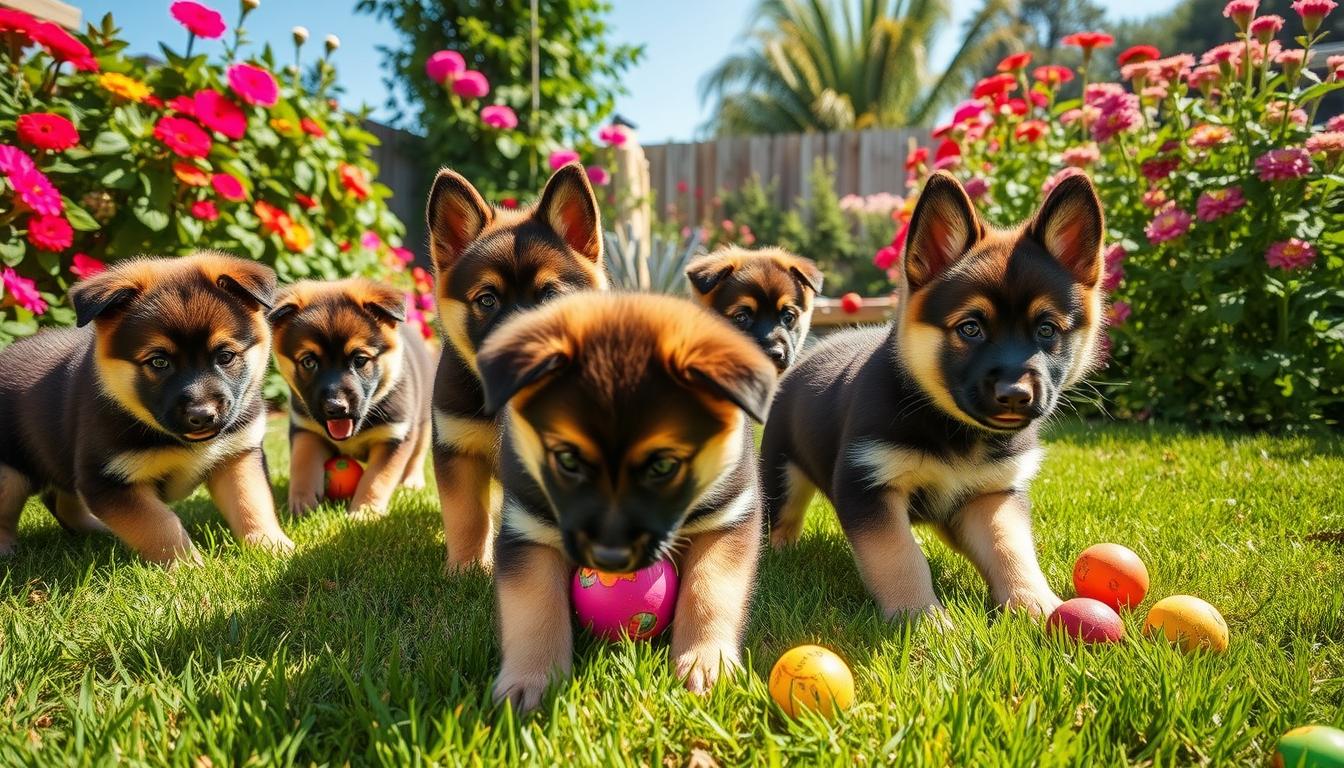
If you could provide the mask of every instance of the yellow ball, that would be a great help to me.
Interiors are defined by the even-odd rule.
[[[804,710],[812,710],[828,718],[849,707],[853,702],[855,693],[853,676],[844,661],[832,651],[816,645],[802,645],[787,651],[775,664],[769,677],[769,691],[776,703],[790,716],[796,716]]]
[[[1228,628],[1222,616],[1212,605],[1196,597],[1185,595],[1173,595],[1160,600],[1149,609],[1144,628],[1146,633],[1152,635],[1160,633],[1170,642],[1178,643],[1187,652],[1202,648],[1222,653],[1227,650],[1229,642]]]

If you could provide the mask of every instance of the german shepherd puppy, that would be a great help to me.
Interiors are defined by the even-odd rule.
[[[444,520],[448,567],[452,570],[478,565],[489,568],[493,530],[490,487],[497,446],[496,422],[486,414],[476,352],[484,340],[505,319],[577,289],[605,289],[602,230],[597,202],[582,167],[576,163],[561,168],[550,178],[537,204],[521,211],[489,207],[468,180],[447,169],[439,171],[427,204],[427,221],[436,276],[436,292],[446,344],[441,355],[433,391],[433,460]]]
[[[206,252],[178,259],[140,259],[124,262],[71,288],[78,329],[44,331],[0,353],[0,514],[0,554],[13,552],[19,515],[27,497],[38,492],[58,520],[72,531],[110,530],[145,559],[162,563],[199,558],[182,524],[165,502],[183,498],[203,481],[236,536],[242,541],[287,551],[294,547],[278,525],[262,450],[266,416],[261,389],[270,349],[270,332],[264,316],[276,291],[273,271],[254,262]]]
[[[781,374],[798,359],[809,331],[815,297],[820,293],[824,277],[813,261],[777,248],[751,250],[735,247],[726,247],[696,259],[688,267],[686,274],[697,298],[705,306],[727,318],[742,331],[748,333],[765,352]]]
[[[1037,566],[1026,490],[1043,457],[1037,435],[1039,424],[1056,408],[1062,392],[1097,365],[1103,306],[1101,248],[1104,228],[1101,205],[1086,175],[1069,176],[1050,192],[1033,219],[1008,232],[985,227],[966,193],[952,175],[937,173],[928,182],[915,208],[909,232],[899,316],[890,327],[850,331],[832,336],[807,355],[785,379],[762,438],[763,479],[774,544],[796,541],[813,492],[819,489],[831,500],[852,546],[863,579],[886,616],[926,612],[945,617],[933,589],[928,564],[911,531],[911,523],[928,523],[978,567],[996,604],[1043,615],[1060,603]]]
[[[336,282],[303,281],[284,289],[269,317],[273,328],[276,363],[291,392],[291,462],[289,504],[292,513],[304,514],[317,505],[324,493],[324,462],[339,453],[368,463],[349,506],[353,512],[382,514],[397,487],[424,488],[424,466],[430,443],[429,399],[433,382],[432,356],[420,335],[405,325],[404,295],[393,287],[356,277]]]
[[[671,556],[680,569],[680,598],[672,628],[671,651],[676,671],[695,693],[711,688],[723,668],[735,668],[760,546],[761,515],[754,438],[746,418],[762,421],[777,379],[774,366],[754,344],[712,313],[688,301],[663,296],[593,293],[569,296],[511,321],[488,340],[478,356],[489,412],[506,405],[500,464],[505,495],[501,532],[494,548],[503,658],[493,695],[525,711],[537,706],[552,676],[569,673],[573,643],[567,590],[576,564],[609,572],[629,573]]]

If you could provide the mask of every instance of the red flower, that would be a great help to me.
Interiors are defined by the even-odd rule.
[[[999,105],[1000,109],[1005,108],[1012,114],[1019,117],[1024,116],[1029,110],[1026,100],[1020,98],[1006,99]]]
[[[1010,72],[1016,72],[1022,70],[1029,64],[1032,59],[1032,55],[1029,50],[1009,55],[1002,59],[996,67],[997,72],[1003,73]]]
[[[246,115],[240,107],[217,91],[206,89],[196,93],[192,101],[193,114],[205,127],[234,140],[242,139],[246,131],[247,121]]]
[[[63,215],[34,215],[28,221],[28,239],[31,244],[41,250],[52,252],[59,252],[69,247],[73,241],[73,229]]]
[[[1078,32],[1064,37],[1061,41],[1062,44],[1081,48],[1088,53],[1099,47],[1108,47],[1114,43],[1114,38],[1109,34],[1102,32]]]
[[[1001,97],[1016,89],[1018,80],[1011,74],[1003,73],[984,78],[975,84],[972,94],[974,98]]]
[[[246,104],[268,107],[273,106],[278,99],[279,92],[277,83],[273,75],[264,68],[244,63],[236,63],[227,69],[227,79],[231,88]]]
[[[192,34],[207,39],[216,39],[222,36],[226,28],[223,18],[217,11],[198,3],[187,0],[179,0],[170,6],[170,13],[176,20]]]
[[[320,138],[325,136],[325,131],[320,124],[311,118],[305,117],[300,120],[300,126],[302,130],[312,136]]]
[[[246,192],[240,180],[228,173],[215,173],[211,179],[211,184],[218,195],[226,200],[235,202],[245,200]]]
[[[184,95],[180,95],[172,98],[168,101],[166,106],[171,110],[187,116],[195,116],[195,103],[192,98]]]
[[[1301,16],[1304,28],[1309,34],[1314,34],[1324,17],[1338,6],[1333,0],[1296,0],[1292,5],[1293,10]]]
[[[261,222],[262,226],[268,233],[275,232],[281,232],[288,229],[292,225],[292,221],[284,211],[264,201],[258,200],[254,205],[254,210]]]
[[[31,39],[32,32],[39,22],[28,14],[21,11],[0,8],[0,35],[7,35],[19,38],[19,47],[25,47]]]
[[[342,185],[358,199],[364,200],[370,195],[371,189],[366,172],[359,167],[343,162],[339,167],[339,174]]]
[[[72,259],[72,264],[69,271],[77,277],[81,279],[86,279],[105,271],[106,265],[101,261],[84,253],[75,253]]]
[[[190,214],[195,218],[205,221],[214,221],[218,219],[219,215],[218,209],[212,201],[206,200],[200,200],[193,203],[190,209]]]
[[[1048,86],[1054,87],[1064,83],[1069,82],[1074,79],[1074,74],[1072,70],[1067,67],[1060,65],[1043,65],[1036,68],[1033,72],[1033,77],[1038,81]]]
[[[312,197],[302,193],[295,193],[294,197],[297,202],[306,209],[310,210],[319,207],[319,202]]]
[[[212,139],[199,125],[187,118],[169,116],[161,118],[156,125],[153,135],[179,156],[189,158],[204,157],[208,155],[212,146]]]
[[[30,31],[30,38],[45,48],[54,59],[61,62],[70,62],[79,71],[98,71],[99,66],[88,47],[58,25],[47,22],[36,22]]]
[[[1039,120],[1027,120],[1019,124],[1014,131],[1014,135],[1017,140],[1032,143],[1040,139],[1048,130],[1048,126],[1043,122]]]
[[[1160,50],[1154,46],[1148,45],[1135,45],[1122,52],[1117,58],[1117,63],[1123,65],[1135,62],[1150,61],[1160,58]]]
[[[948,140],[944,140],[938,147],[934,156],[934,164],[936,169],[941,169],[957,166],[960,162],[961,153],[959,147],[955,142]]]
[[[929,155],[929,150],[925,147],[918,147],[908,155],[905,161],[905,166],[907,171],[911,171],[927,163]]]
[[[77,145],[80,137],[73,124],[62,116],[50,113],[30,113],[19,116],[17,123],[17,133],[22,142],[41,149],[56,151],[63,151]]]

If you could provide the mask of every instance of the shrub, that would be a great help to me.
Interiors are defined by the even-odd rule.
[[[920,173],[937,166],[956,170],[989,220],[1004,224],[1029,216],[1043,191],[1077,167],[1093,175],[1105,204],[1109,231],[1106,285],[1114,294],[1110,310],[1111,366],[1102,377],[1124,383],[1105,390],[1119,416],[1156,416],[1195,424],[1278,429],[1337,427],[1344,421],[1344,203],[1341,194],[1344,118],[1313,125],[1322,96],[1343,87],[1344,59],[1331,56],[1324,80],[1302,66],[1323,37],[1304,15],[1334,4],[1307,1],[1294,6],[1302,8],[1309,33],[1290,44],[1275,40],[1277,17],[1239,21],[1239,39],[1196,57],[1181,53],[1162,58],[1129,55],[1121,71],[1127,83],[1087,83],[1087,66],[1106,43],[1105,36],[1070,36],[1086,62],[1080,70],[1007,64],[1004,72],[979,82],[973,100],[961,104],[948,124],[936,129],[933,158],[921,157]],[[1083,83],[1082,99],[1057,101],[1057,85],[1076,77]],[[904,231],[876,259],[893,264]]]
[[[200,248],[215,248],[249,256],[274,267],[283,280],[403,271],[412,257],[398,240],[403,227],[384,205],[390,190],[374,181],[378,169],[367,157],[378,139],[363,129],[360,116],[341,111],[330,95],[336,77],[329,59],[340,43],[332,36],[312,72],[313,89],[301,87],[296,66],[280,77],[270,48],[253,57],[242,56],[243,30],[236,27],[228,40],[219,14],[194,2],[177,2],[171,10],[188,30],[186,54],[163,46],[164,64],[158,67],[127,56],[110,15],[79,37],[17,11],[0,9],[0,62],[11,74],[0,94],[0,346],[45,324],[70,324],[75,317],[63,300],[70,282],[103,269],[104,263],[141,254],[178,255]],[[222,38],[221,56],[191,52]],[[296,30],[296,47],[308,32]],[[243,4],[240,27],[250,9]]]

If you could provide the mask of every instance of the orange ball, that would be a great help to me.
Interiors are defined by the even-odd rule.
[[[1076,561],[1073,570],[1073,580],[1077,596],[1096,599],[1117,611],[1134,606],[1142,601],[1149,587],[1149,576],[1145,565],[1135,552],[1119,544],[1103,543],[1094,545],[1083,551]]]
[[[325,487],[325,495],[327,499],[343,500],[353,497],[363,474],[363,469],[358,461],[344,456],[336,456],[326,461],[324,465]]]

